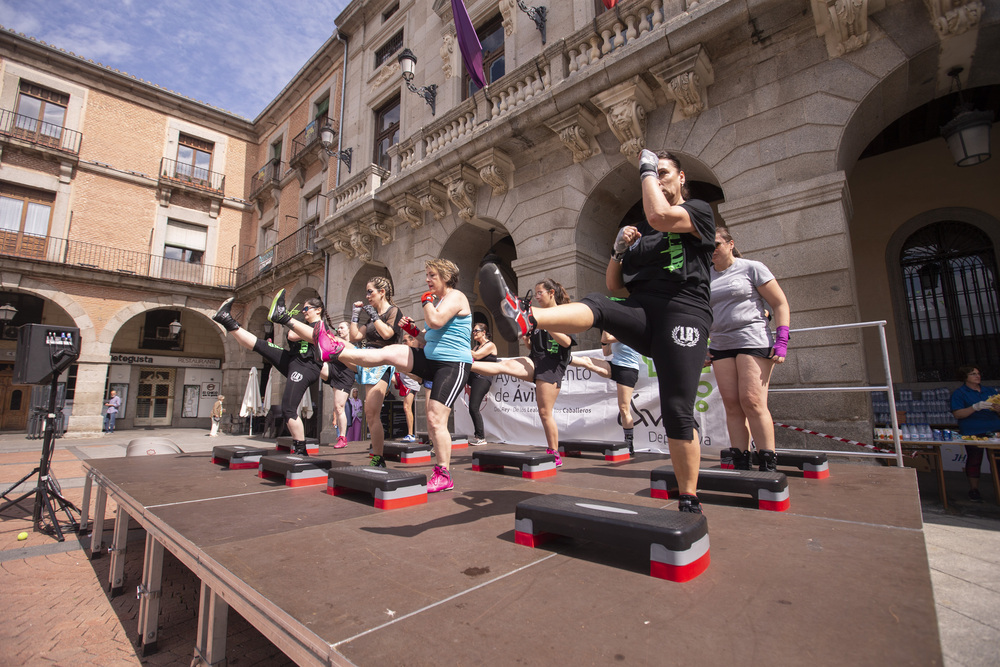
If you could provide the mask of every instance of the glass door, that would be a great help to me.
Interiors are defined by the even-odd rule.
[[[167,426],[171,424],[172,409],[174,397],[174,369],[158,369],[152,368],[140,370],[136,404],[135,426]]]

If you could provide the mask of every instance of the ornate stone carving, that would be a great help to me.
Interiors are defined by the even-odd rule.
[[[869,0],[812,0],[812,6],[817,35],[825,37],[828,53],[832,59],[860,48],[866,44],[869,38],[867,26]]]
[[[359,228],[362,232],[375,238],[381,239],[381,245],[385,246],[392,242],[393,238],[393,229],[389,222],[390,218],[382,212],[374,212],[363,218],[359,223]]]
[[[442,62],[442,67],[445,79],[449,79],[453,76],[454,70],[454,63],[456,40],[454,35],[450,33],[445,33],[442,38],[442,45],[439,52]]]
[[[493,195],[498,196],[507,192],[514,169],[512,160],[503,152],[494,148],[483,153],[470,160],[471,165],[478,170],[480,179],[492,188]]]
[[[601,152],[596,140],[598,132],[598,125],[597,118],[585,106],[577,105],[571,109],[562,113],[546,122],[546,126],[558,135],[563,144],[571,151],[575,164]]]
[[[959,35],[973,28],[977,27],[984,12],[984,4],[978,0],[923,0],[929,11],[932,23],[940,38]]]
[[[384,64],[379,71],[371,81],[371,87],[375,88],[381,85],[391,79],[399,79],[400,66],[398,61],[394,60]]]
[[[405,223],[409,223],[411,228],[418,229],[424,225],[424,210],[421,206],[419,197],[414,194],[408,193],[404,193],[391,201],[390,205],[396,213],[396,217]]]
[[[651,92],[638,75],[593,97],[591,101],[606,115],[610,129],[621,143],[620,152],[630,159],[636,159],[645,143],[646,115],[656,107]]]
[[[714,82],[714,71],[707,53],[701,45],[697,45],[653,67],[650,71],[660,84],[668,98],[676,101],[672,122],[696,116],[708,108],[707,88]]]
[[[350,244],[361,261],[368,263],[372,263],[375,246],[375,238],[361,222],[350,229]]]
[[[499,0],[499,8],[502,18],[502,23],[505,35],[508,37],[512,35],[515,29],[515,24],[514,20],[516,12],[516,4],[515,0]]]
[[[431,211],[436,221],[444,218],[447,213],[447,192],[444,186],[440,183],[434,180],[429,181],[417,187],[414,192],[419,199],[421,207],[426,211]]]
[[[352,259],[357,255],[351,241],[351,235],[348,229],[342,229],[333,233],[331,244],[335,252],[339,252],[345,255],[348,259]]]
[[[475,216],[476,198],[479,187],[475,181],[477,173],[470,167],[464,164],[458,166],[444,175],[443,181],[447,189],[448,198],[457,207],[459,217],[470,222]]]

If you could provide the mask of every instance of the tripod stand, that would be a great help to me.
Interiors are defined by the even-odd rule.
[[[34,494],[33,522],[34,530],[40,532],[52,532],[60,542],[65,540],[62,529],[58,521],[55,506],[64,511],[70,524],[77,533],[81,527],[72,513],[80,514],[80,509],[64,497],[51,478],[49,470],[52,456],[56,417],[56,409],[59,372],[54,372],[52,378],[48,411],[45,421],[43,448],[39,466],[32,471],[1,494],[0,499],[6,498],[14,489],[37,473],[38,481],[35,488],[15,499],[6,501],[0,508],[0,512],[19,503]],[[47,531],[41,526],[43,509],[47,510],[48,516],[52,526]]]

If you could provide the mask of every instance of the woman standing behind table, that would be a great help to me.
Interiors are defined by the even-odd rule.
[[[478,361],[473,363],[472,371],[481,375],[491,376],[506,374],[526,382],[534,382],[536,402],[547,445],[547,453],[554,455],[556,466],[562,466],[561,457],[558,453],[558,427],[553,411],[570,358],[570,348],[576,344],[576,337],[568,334],[550,332],[537,327],[526,334],[522,339],[529,348],[529,356],[505,359],[496,362]],[[570,297],[561,284],[551,279],[547,279],[535,285],[534,295],[535,301],[533,308],[540,311],[570,302]]]
[[[981,371],[975,365],[966,365],[958,369],[959,378],[965,382],[952,394],[951,401],[952,413],[958,422],[961,435],[987,437],[1000,430],[1000,403],[995,403],[988,399],[1000,393],[1000,388],[981,386]],[[984,449],[974,445],[966,444],[965,448],[967,456],[965,472],[970,485],[969,498],[975,502],[983,502],[979,489],[979,480]],[[995,490],[999,495],[1000,490]]]
[[[425,262],[425,278],[428,289],[421,299],[424,318],[428,328],[425,334],[426,346],[422,349],[401,345],[386,346],[380,349],[348,350],[339,341],[331,340],[319,343],[324,359],[339,358],[345,362],[368,368],[390,363],[403,372],[413,374],[432,384],[427,407],[428,432],[438,464],[427,484],[427,493],[451,490],[454,486],[450,473],[452,441],[448,426],[451,407],[466,384],[472,359],[468,341],[471,335],[471,309],[467,297],[455,288],[459,279],[459,268],[451,261],[439,258]],[[419,332],[410,318],[404,318],[403,324],[410,333]],[[372,460],[372,466],[385,467],[384,458],[376,455]]]
[[[474,427],[474,440],[470,444],[474,446],[486,445],[485,434],[482,415],[480,411],[482,402],[491,387],[492,379],[471,371],[468,384],[470,389],[469,398],[469,411]],[[480,322],[473,327],[472,356],[474,361],[498,362],[497,348],[490,336],[487,325]]]
[[[719,390],[725,408],[728,434],[735,469],[751,470],[750,435],[757,447],[760,471],[776,471],[774,427],[767,403],[768,387],[774,364],[785,362],[789,336],[790,312],[786,297],[772,274],[763,263],[742,258],[727,228],[719,227],[716,231],[711,274],[711,305],[713,314],[709,354]],[[775,317],[777,335],[770,331],[765,310],[765,302]]]

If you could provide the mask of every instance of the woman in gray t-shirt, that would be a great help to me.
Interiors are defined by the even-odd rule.
[[[751,461],[748,449],[751,435],[757,448],[760,471],[774,471],[776,467],[775,444],[773,423],[767,404],[768,385],[774,364],[783,362],[787,353],[790,313],[787,299],[768,268],[762,263],[741,258],[728,229],[718,226],[712,258],[710,302],[713,314],[710,336],[709,354],[726,413],[731,455],[736,469],[750,470]],[[777,326],[776,335],[771,332],[768,325],[768,311],[773,314]]]

